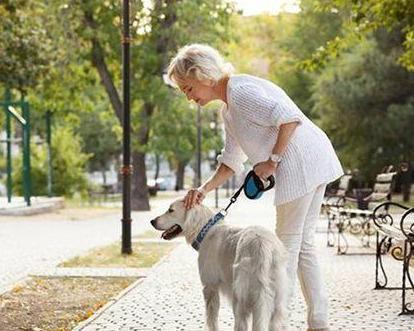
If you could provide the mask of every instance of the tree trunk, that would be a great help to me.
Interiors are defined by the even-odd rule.
[[[176,191],[184,189],[184,179],[186,162],[180,161],[179,161],[176,172],[176,184],[175,189]]]
[[[160,157],[157,153],[155,156],[155,172],[154,179],[157,180],[159,176],[160,166]]]
[[[132,177],[132,189],[131,193],[134,198],[132,201],[131,206],[132,210],[150,210],[149,199],[146,174],[145,153],[140,151],[132,151],[132,161],[134,170]],[[154,109],[154,105],[150,103],[144,103],[143,108],[140,114],[140,126],[138,130],[137,135],[139,146],[146,146],[149,138],[149,120],[152,115]]]
[[[117,90],[113,82],[113,78],[106,65],[104,52],[100,43],[98,39],[95,34],[91,39],[92,47],[91,54],[91,58],[92,64],[97,70],[100,76],[101,82],[105,89],[117,117],[122,125],[123,121],[123,115],[122,104],[121,99]],[[84,13],[85,21],[86,25],[93,29],[93,30],[98,31],[97,25],[90,10],[85,9]]]
[[[155,73],[161,76],[168,60],[168,50],[172,45],[173,37],[168,32],[177,19],[175,14],[174,1],[165,1],[157,0],[154,5],[154,11],[160,13],[166,13],[163,19],[161,15],[156,16],[161,20],[161,33],[157,35],[155,42],[157,52],[161,59],[160,64]],[[121,124],[123,123],[122,102],[114,83],[105,61],[105,55],[96,33],[91,37],[92,47],[91,53],[93,66],[97,69],[101,79],[102,84],[106,90],[112,106]],[[132,210],[149,210],[148,190],[146,180],[145,152],[140,151],[132,151],[132,162],[134,169],[132,177],[131,204]],[[138,137],[139,146],[144,146],[148,143],[149,131],[149,120],[155,107],[153,103],[145,102],[141,116],[140,129],[136,133]],[[86,25],[97,32],[99,28],[93,16],[93,13],[89,7],[84,8],[84,16]],[[131,129],[131,135],[134,136],[134,132]],[[167,6],[164,7],[165,2]]]
[[[106,186],[107,182],[106,173],[106,169],[104,169],[100,172],[102,173],[103,185]]]
[[[93,65],[98,71],[102,84],[106,91],[114,111],[121,124],[123,124],[123,114],[121,98],[114,84],[112,76],[109,71],[105,61],[105,57],[103,49],[98,39],[95,36],[91,38],[92,46],[91,54],[92,58],[91,60]],[[149,200],[146,179],[145,154],[132,151],[132,163],[134,170],[131,180],[131,206],[132,210],[149,210]],[[91,11],[85,10],[84,15],[86,24],[97,32],[98,28]],[[131,136],[134,136],[134,132],[131,127]],[[142,141],[139,138],[140,146],[142,146]],[[143,140],[145,143],[149,140],[147,138]]]
[[[131,180],[132,182],[132,189],[131,194],[135,198],[131,200],[131,209],[137,211],[150,210],[148,195],[148,191],[146,174],[145,159],[145,153],[134,151],[132,153],[132,162],[134,171],[133,172]]]

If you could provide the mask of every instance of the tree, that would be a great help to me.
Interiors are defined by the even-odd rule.
[[[414,75],[395,62],[403,52],[401,45],[402,36],[398,30],[391,33],[384,30],[378,30],[374,35],[355,46],[334,62],[330,63],[316,80],[313,96],[315,102],[314,111],[319,117],[319,123],[333,140],[338,149],[341,159],[346,167],[357,168],[368,178],[372,177],[383,166],[389,164],[398,164],[400,160],[413,160],[414,142],[409,133],[413,131],[414,110],[413,105]]]
[[[163,110],[154,113],[152,120],[152,127],[148,150],[160,155],[164,156],[175,170],[176,176],[177,189],[183,189],[184,179],[184,170],[186,166],[190,161],[195,159],[196,144],[197,140],[196,115],[196,110],[194,105],[189,105],[187,101],[181,96],[173,94],[168,100]],[[217,105],[213,105],[202,111],[202,144],[201,149],[205,156],[210,150],[220,150],[222,145],[221,137],[215,135],[215,131],[210,128],[210,124],[214,121],[214,112],[217,112]]]
[[[39,78],[48,70],[48,64],[53,61],[53,53],[50,53],[50,43],[45,31],[41,23],[37,18],[39,11],[37,7],[26,0],[14,0],[16,1],[5,0],[0,5],[0,86],[7,88],[14,88],[25,93],[29,87],[34,86]]]
[[[388,0],[384,1],[372,0],[360,0],[351,2],[346,0],[334,0],[326,1],[316,0],[317,7],[320,11],[329,12],[345,12],[349,13],[349,25],[348,33],[343,36],[338,36],[327,42],[325,46],[320,48],[307,63],[309,68],[322,65],[330,58],[336,56],[353,44],[353,39],[365,37],[377,29],[384,28],[389,31],[398,30],[402,33],[402,43],[404,50],[396,60],[396,61],[401,64],[409,71],[414,71],[414,1]]]
[[[320,46],[341,33],[342,26],[344,18],[342,13],[329,12],[323,12],[315,8],[317,1],[313,0],[303,0],[300,4],[301,10],[298,14],[286,13],[280,13],[276,15],[261,15],[250,17],[236,16],[232,17],[232,27],[236,35],[234,40],[230,42],[226,50],[229,58],[238,71],[260,76],[271,80],[281,86],[306,114],[310,114],[312,108],[311,89],[314,73],[307,72],[299,65],[310,57]]]
[[[79,136],[75,135],[71,129],[62,128],[56,128],[55,133],[52,138],[52,175],[53,181],[52,190],[55,195],[61,195],[71,197],[76,193],[80,193],[86,196],[88,185],[87,179],[85,175],[86,165],[89,156],[82,152]],[[32,194],[38,196],[47,194],[47,154],[44,146],[37,146],[33,144],[31,149],[32,151]],[[13,179],[14,189],[19,194],[23,194],[22,163],[21,156],[16,159],[13,174]]]
[[[89,162],[89,170],[94,171],[102,171],[103,183],[106,184],[106,172],[109,168],[112,162],[114,162],[121,153],[120,135],[116,135],[120,130],[119,124],[113,116],[113,113],[105,109],[107,103],[103,103],[97,106],[93,111],[81,113],[80,118],[79,126],[77,130],[83,142],[82,147],[83,152],[90,155]]]
[[[132,20],[133,34],[132,55],[132,67],[134,71],[132,77],[132,91],[133,129],[136,143],[132,155],[132,161],[134,168],[132,194],[132,209],[149,209],[145,169],[145,150],[150,134],[150,119],[168,93],[161,78],[170,57],[176,50],[179,45],[195,40],[203,42],[217,42],[218,35],[222,41],[228,38],[228,18],[233,12],[232,6],[229,2],[219,0],[199,1],[164,1],[158,0],[153,2],[153,6],[145,7],[141,1],[134,2]],[[119,64],[121,56],[119,50],[119,29],[120,25],[119,14],[119,2],[113,0],[103,2],[95,0],[86,2],[76,1],[63,5],[59,2],[53,2],[57,17],[63,17],[65,21],[65,31],[59,30],[85,47],[80,50],[80,56],[88,56],[99,75],[117,118],[122,122],[121,100],[117,88],[119,84]]]

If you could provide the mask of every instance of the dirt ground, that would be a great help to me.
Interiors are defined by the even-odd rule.
[[[69,331],[82,321],[86,319],[120,292],[137,279],[134,278],[30,278],[22,285],[17,286],[11,291],[0,296],[0,331]]]

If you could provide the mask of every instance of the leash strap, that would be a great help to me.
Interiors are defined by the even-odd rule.
[[[240,194],[244,187],[244,183],[232,197],[229,204],[227,206],[224,210],[227,214],[227,211],[233,203],[235,203]]]

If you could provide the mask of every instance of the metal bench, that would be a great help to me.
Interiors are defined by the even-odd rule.
[[[351,179],[352,179],[352,174],[345,174],[340,178],[338,187],[335,192],[327,192],[322,203],[322,212],[326,215],[328,220],[327,235],[327,247],[334,247],[334,235],[333,226],[335,219],[331,218],[335,215],[329,212],[332,209],[337,209],[344,206],[345,198],[349,191]]]
[[[372,191],[360,190],[354,190],[355,193],[353,197],[345,195],[336,205],[329,208],[328,213],[328,220],[337,227],[337,254],[346,254],[349,246],[345,233],[347,231],[354,235],[362,234],[361,238],[362,246],[366,248],[370,246],[371,237],[375,234],[375,229],[372,223],[373,215],[373,211],[372,207],[384,200],[390,201],[395,171],[378,174]]]
[[[377,231],[376,238],[376,260],[375,283],[375,289],[380,290],[386,289],[391,290],[402,290],[402,309],[400,314],[410,315],[414,315],[414,283],[410,273],[410,261],[414,254],[414,209],[394,202],[384,202],[376,207],[373,212],[373,217],[374,225]],[[401,286],[397,287],[388,286],[388,278],[385,269],[383,255],[389,252],[393,258],[403,262],[402,279]],[[410,290],[412,294],[413,302],[407,302],[407,294]]]

